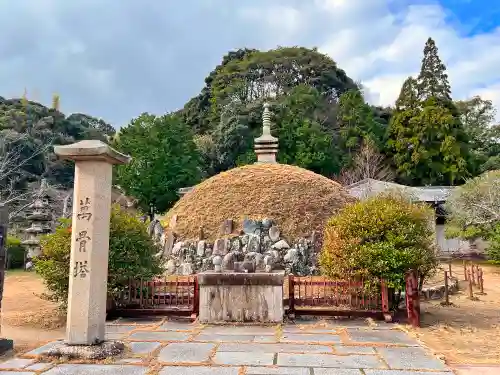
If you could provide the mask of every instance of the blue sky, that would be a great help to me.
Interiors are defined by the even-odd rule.
[[[160,114],[177,109],[199,92],[206,76],[229,50],[245,47],[267,49],[282,45],[316,46],[331,57],[354,79],[363,83],[366,99],[375,104],[392,105],[405,78],[418,72],[425,40],[431,35],[436,41],[441,55],[448,67],[454,97],[461,100],[478,94],[500,105],[500,2],[481,0],[182,0],[125,0],[115,1],[89,0],[0,0],[0,96],[20,97],[26,88],[29,98],[48,104],[53,93],[60,94],[62,109],[65,113],[82,112],[100,117],[118,127],[145,111]]]

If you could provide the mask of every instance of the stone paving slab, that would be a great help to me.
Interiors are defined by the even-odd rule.
[[[258,366],[262,366],[273,365],[274,357],[274,353],[244,352],[224,352],[218,351],[212,361],[216,364],[222,365],[245,366],[249,365]]]
[[[132,325],[123,325],[107,324],[106,327],[106,333],[126,333],[136,329],[140,329],[141,327],[142,326]]]
[[[362,373],[357,369],[336,369],[328,368],[330,369],[322,368],[318,368],[314,369],[314,375],[362,375]]]
[[[350,338],[352,342],[366,343],[389,344],[403,345],[412,346],[417,346],[419,345],[417,341],[408,336],[405,332],[397,330],[360,330],[348,329],[347,331]]]
[[[0,375],[36,375],[36,373],[34,372],[20,371],[22,372],[16,371],[17,372],[5,371],[0,371]]]
[[[209,359],[210,355],[215,348],[215,344],[207,343],[171,343],[161,350],[158,357],[160,361],[168,363],[199,363],[207,361]]]
[[[159,375],[221,375],[239,375],[239,367],[201,367],[203,366],[189,367],[183,366],[181,367],[164,367],[159,373]]]
[[[133,354],[148,354],[152,352],[160,346],[162,344],[159,342],[130,342],[128,346]]]
[[[338,331],[339,327],[331,327],[327,328],[323,327],[318,327],[296,326],[285,326],[283,329],[284,334],[285,333],[335,333]]]
[[[51,363],[47,363],[39,362],[41,363],[36,363],[25,368],[25,370],[36,371],[43,371],[47,369],[53,365]]]
[[[203,329],[204,334],[227,335],[246,335],[250,334],[255,336],[275,335],[277,331],[275,326],[264,327],[260,326],[209,326]]]
[[[166,331],[171,330],[187,331],[191,331],[200,328],[200,325],[191,323],[174,321],[167,321],[165,322],[159,326],[158,330]]]
[[[0,364],[0,369],[14,369],[16,370],[23,369],[28,366],[34,363],[36,361],[32,359],[30,359],[13,358],[13,359],[8,360]]]
[[[397,369],[410,369],[433,370],[446,370],[447,368],[443,362],[432,356],[421,348],[415,347],[394,347],[392,348],[378,348],[376,349],[381,355],[389,366],[390,368]]]
[[[289,344],[257,344],[255,343],[251,345],[245,344],[238,344],[222,343],[218,348],[219,351],[224,352],[249,352],[272,353],[301,353],[305,352],[316,353],[332,353],[332,348],[327,346],[321,345],[311,345]]]
[[[451,372],[437,372],[421,371],[417,371],[395,370],[374,370],[368,369],[370,370],[364,370],[366,375],[455,375]],[[477,373],[473,375],[481,375]],[[315,371],[315,375],[319,375],[316,373]]]
[[[334,348],[336,353],[341,354],[376,354],[375,350],[373,347],[363,346],[351,346],[335,345]]]
[[[292,354],[285,353],[281,354],[278,354],[277,361],[278,366],[319,367],[350,368],[356,369],[363,368],[385,368],[384,364],[375,356],[363,355],[342,355],[344,356],[325,354]]]
[[[194,337],[194,341],[226,342],[252,342],[256,340],[256,336],[252,335],[224,335],[210,334],[200,333]],[[268,335],[263,337],[269,337]],[[274,337],[270,336],[274,339],[275,341]]]
[[[26,356],[37,356],[45,354],[51,349],[55,346],[61,343],[61,341],[54,341],[56,342],[51,342],[33,350],[27,353],[26,352]]]
[[[145,341],[185,341],[192,335],[188,333],[169,331],[136,331],[129,336],[130,340]]]
[[[60,365],[48,371],[43,373],[43,375],[117,375],[146,375],[148,370],[146,367],[142,367],[129,365],[93,365],[71,364],[63,364],[65,365]],[[14,374],[18,375],[18,373]]]
[[[246,371],[246,375],[310,375],[310,368],[286,367],[247,367]]]
[[[284,334],[280,342],[295,342],[312,343],[316,342],[323,343],[339,343],[342,341],[338,335],[330,334],[300,334]]]

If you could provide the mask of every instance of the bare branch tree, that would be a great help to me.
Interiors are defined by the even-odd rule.
[[[353,161],[353,165],[349,168],[343,169],[335,180],[343,185],[349,185],[368,178],[384,181],[392,181],[396,175],[385,162],[384,156],[380,154],[373,144],[369,141],[363,143],[363,145]]]
[[[24,199],[32,193],[17,191],[16,186],[20,179],[19,175],[22,173],[23,169],[28,163],[46,152],[52,145],[52,140],[42,145],[38,146],[33,150],[29,148],[29,155],[26,156],[28,149],[27,145],[29,137],[28,133],[18,134],[13,132],[5,131],[0,133],[0,181],[1,185],[0,198],[0,204],[11,204]]]

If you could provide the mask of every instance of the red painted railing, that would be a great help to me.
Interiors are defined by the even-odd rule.
[[[406,275],[406,288],[405,293],[406,305],[408,321],[413,327],[420,327],[420,296],[419,291],[418,276],[415,271],[409,271]]]
[[[298,314],[307,315],[354,316],[369,316],[378,318],[382,318],[388,321],[392,321],[392,316],[389,310],[389,296],[388,289],[384,281],[378,283],[369,285],[362,280],[339,280],[335,281],[329,280],[323,277],[299,277],[290,275],[285,290],[285,305],[288,305],[288,315],[294,315]]]
[[[197,278],[196,276],[158,278],[151,280],[130,280],[128,286],[125,286],[115,302],[115,307],[113,313],[120,316],[141,314],[146,315],[183,315],[192,316],[197,315],[199,302]]]

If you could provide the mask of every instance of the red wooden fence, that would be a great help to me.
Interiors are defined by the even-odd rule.
[[[362,280],[344,280],[332,281],[322,277],[300,277],[291,275],[287,277],[284,287],[284,306],[288,315],[357,316],[373,317],[392,321],[392,314],[389,308],[389,291],[384,281],[369,285]],[[196,276],[183,277],[148,280],[131,280],[116,300],[112,314],[119,316],[158,315],[172,315],[197,317],[199,309],[199,290]]]
[[[120,295],[115,302],[115,306],[113,310],[113,315],[124,316],[149,315],[167,315],[190,316],[195,317],[198,312],[199,297],[198,294],[199,291],[196,276],[170,278],[147,280],[130,280],[129,285],[125,287]]]
[[[405,294],[407,314],[408,318],[408,322],[414,327],[420,327],[420,298],[418,280],[418,274],[414,271],[409,271],[406,275],[406,289]]]
[[[387,321],[392,321],[392,316],[389,307],[389,297],[388,288],[383,280],[375,285],[368,286],[363,280],[344,280],[332,281],[322,277],[299,277],[291,275],[288,278],[287,288],[284,292],[285,298],[284,303],[287,308],[288,315],[313,315],[336,316],[361,316],[381,318]]]

